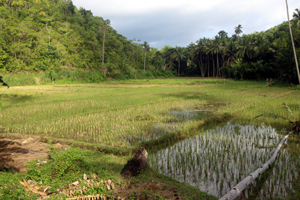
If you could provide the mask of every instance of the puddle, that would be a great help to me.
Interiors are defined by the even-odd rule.
[[[226,126],[206,131],[205,133],[185,140],[165,149],[149,155],[150,166],[155,169],[160,173],[170,176],[182,182],[185,182],[217,197],[221,197],[231,190],[230,189],[269,159],[283,136],[278,134],[274,128],[262,126],[251,126],[233,125],[229,123]],[[243,193],[242,198],[247,199],[285,198],[288,191],[293,191],[292,181],[298,178],[298,174],[300,163],[300,159],[290,155],[285,149],[281,149],[278,155],[274,165],[269,171],[269,175],[264,174],[264,183],[256,182]]]
[[[220,107],[227,103],[221,102],[208,102],[210,103],[199,104],[192,108],[188,108],[183,110],[172,110],[164,114],[169,118],[166,122],[161,122],[153,124],[152,123],[145,126],[145,127],[140,134],[132,135],[127,136],[119,139],[121,141],[126,143],[130,145],[134,143],[156,139],[157,139],[166,134],[174,132],[179,130],[190,124],[193,121],[205,119],[213,115],[218,109]],[[144,117],[138,116],[138,119],[144,119],[144,118],[148,119],[146,114]]]

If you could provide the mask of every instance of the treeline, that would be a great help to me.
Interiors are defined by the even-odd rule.
[[[293,83],[298,83],[298,78],[289,30],[288,22],[285,22],[280,25],[263,32],[258,32],[251,34],[240,36],[242,32],[242,26],[238,25],[235,29],[235,34],[229,37],[225,31],[221,31],[212,39],[202,38],[185,48],[179,47],[172,48],[168,47],[164,47],[161,51],[173,66],[178,65],[178,75],[189,76],[197,74],[203,77],[224,77],[238,79],[265,80],[268,79],[277,79],[283,82]],[[297,54],[300,55],[300,12],[297,8],[293,19],[291,22]]]
[[[239,36],[242,32],[241,24],[235,28],[236,34],[230,37],[225,31],[221,31],[212,39],[202,38],[186,47],[172,47],[166,46],[160,50],[150,47],[148,43],[137,40],[129,40],[120,34],[110,26],[110,21],[93,15],[91,11],[74,6],[71,0],[0,0],[0,74],[23,72],[43,72],[53,80],[58,78],[67,71],[90,71],[97,75],[97,80],[109,78],[125,79],[130,78],[181,76],[224,77],[239,79],[255,79],[259,80],[269,78],[278,79],[285,82],[297,82],[297,77],[287,22],[264,32]],[[294,38],[298,53],[300,55],[300,14],[297,8],[292,23]]]

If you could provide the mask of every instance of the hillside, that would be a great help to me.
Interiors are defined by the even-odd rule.
[[[50,0],[8,1],[0,0],[0,24],[1,28],[0,33],[0,73],[27,71],[39,71],[63,69],[78,69],[99,70],[106,75],[115,74],[120,72],[125,73],[136,69],[143,68],[144,63],[143,56],[143,49],[142,45],[126,39],[110,26],[109,20],[93,16],[92,12],[83,8],[77,9],[70,0]],[[105,37],[105,41],[104,54],[103,54],[103,41]],[[104,56],[104,65],[101,64]]]

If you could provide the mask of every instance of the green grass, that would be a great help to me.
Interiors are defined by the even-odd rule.
[[[219,79],[186,78],[175,78],[173,79],[158,79],[105,82],[99,84],[45,85],[21,86],[13,86],[8,89],[4,87],[0,87],[0,93],[2,105],[0,115],[0,130],[6,134],[35,135],[51,138],[52,141],[59,141],[71,144],[75,147],[83,147],[89,149],[96,149],[106,153],[99,153],[95,159],[99,166],[107,166],[107,170],[97,172],[105,177],[112,176],[117,180],[121,168],[129,157],[132,148],[143,146],[153,150],[157,150],[209,128],[229,120],[237,123],[259,125],[263,124],[272,126],[278,129],[285,129],[290,130],[291,126],[286,120],[260,117],[254,120],[255,116],[266,113],[271,113],[292,119],[290,113],[284,109],[283,103],[287,104],[299,120],[299,112],[300,94],[298,89],[285,85],[276,84],[272,87],[268,87],[265,82],[243,81],[238,81]],[[201,105],[210,102],[222,102],[227,104],[218,108],[210,118],[194,119],[177,123],[177,131],[159,135],[155,139],[150,129],[157,124],[177,121],[174,117],[168,115],[169,111],[188,109],[196,109]],[[171,187],[176,182],[178,193],[183,194],[197,193],[197,189],[177,182],[148,169],[144,174],[136,178],[137,182],[151,181],[151,177],[157,181],[163,182]],[[83,160],[88,168],[81,168],[74,171],[91,173],[96,171],[90,169],[93,164],[86,161],[90,154],[98,154],[88,150],[82,150]],[[10,183],[17,183],[22,175],[15,174],[9,182],[5,177],[9,177],[6,172],[1,172],[1,176]],[[205,199],[204,194],[199,192],[199,199]],[[194,195],[183,195],[192,200]],[[29,195],[21,191],[23,196]],[[76,179],[69,176],[67,179]],[[111,169],[114,165],[117,168]],[[17,192],[13,194],[19,196]],[[97,161],[98,157],[102,158]]]

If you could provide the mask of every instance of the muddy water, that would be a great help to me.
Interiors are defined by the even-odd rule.
[[[271,127],[231,124],[229,122],[226,126],[213,129],[195,137],[190,138],[158,152],[150,155],[150,166],[159,172],[172,177],[182,182],[185,182],[197,187],[201,190],[218,197],[222,197],[234,186],[248,175],[259,167],[271,157],[273,151],[276,147],[282,137]],[[288,191],[293,192],[297,188],[293,188],[292,181],[298,178],[298,174],[300,163],[300,158],[295,157],[290,155],[285,149],[281,149],[273,166],[267,173],[264,173],[260,180],[248,187],[242,195],[242,199],[260,199],[273,198],[285,199]]]

